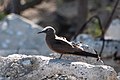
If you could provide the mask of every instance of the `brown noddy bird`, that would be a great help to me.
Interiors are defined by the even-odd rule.
[[[86,52],[83,48],[78,46],[78,44],[67,41],[66,38],[60,37],[59,37],[55,34],[56,32],[54,28],[50,26],[45,27],[41,32],[38,32],[38,34],[41,33],[46,33],[46,42],[50,49],[51,49],[56,52],[61,54],[60,58],[61,58],[63,54],[71,54],[76,55],[85,56],[88,57],[86,56],[93,57],[99,59],[100,58],[98,54],[90,53],[91,52]]]

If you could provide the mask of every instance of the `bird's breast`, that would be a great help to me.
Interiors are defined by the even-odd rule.
[[[55,52],[59,53],[63,53],[65,52],[58,47],[56,45],[55,41],[47,40],[46,41],[46,42],[49,48]],[[63,48],[62,46],[61,48]]]

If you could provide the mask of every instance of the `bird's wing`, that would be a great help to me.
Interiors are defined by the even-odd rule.
[[[86,56],[98,58],[98,55],[96,54],[92,54],[94,53],[83,51],[85,50],[78,45],[65,40],[65,41],[61,39],[55,39],[55,41],[53,45],[52,45],[54,49],[54,51],[61,53],[71,54],[75,55]]]
[[[70,52],[74,52],[73,48],[74,50],[74,46],[72,46],[72,44],[68,41],[65,40],[65,41],[61,39],[55,39],[54,44],[52,46],[55,52],[56,51],[61,53],[65,53],[66,51],[66,53]]]
[[[60,40],[56,40],[54,46],[53,44],[55,51],[56,51],[60,53],[72,54],[75,55],[84,56],[88,57],[86,56],[98,58],[98,54],[94,54],[90,52],[87,52],[80,48],[76,46],[75,47],[71,46],[72,45]]]

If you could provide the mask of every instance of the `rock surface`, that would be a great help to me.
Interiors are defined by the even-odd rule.
[[[45,42],[44,38],[45,40],[45,34],[42,34],[38,35],[37,32],[42,30],[42,27],[35,24],[28,20],[24,18],[14,14],[11,14],[7,16],[6,15],[5,19],[3,19],[0,23],[0,55],[5,56],[9,54],[16,53],[19,48],[19,53],[28,54],[39,54],[44,53],[41,55],[50,55],[47,53],[51,52],[47,46],[46,46]]]
[[[105,39],[111,39],[109,40],[113,39],[111,40],[116,40],[120,41],[120,34],[119,36],[120,32],[119,29],[120,31],[120,19],[116,19],[114,20],[113,20],[107,31],[105,35]]]
[[[118,72],[117,80],[120,80],[120,72]]]
[[[42,56],[34,56],[28,55],[30,56],[23,55],[13,54],[15,55],[10,55],[7,57],[0,57],[0,79],[7,80],[117,80],[117,75],[113,68],[109,66],[103,65],[93,65],[82,62],[77,62],[61,59],[53,59],[48,57]]]

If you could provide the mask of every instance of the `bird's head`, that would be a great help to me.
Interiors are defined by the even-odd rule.
[[[41,33],[45,33],[50,34],[51,33],[55,33],[55,29],[53,27],[49,26],[45,27],[41,32],[38,32],[38,34]]]

